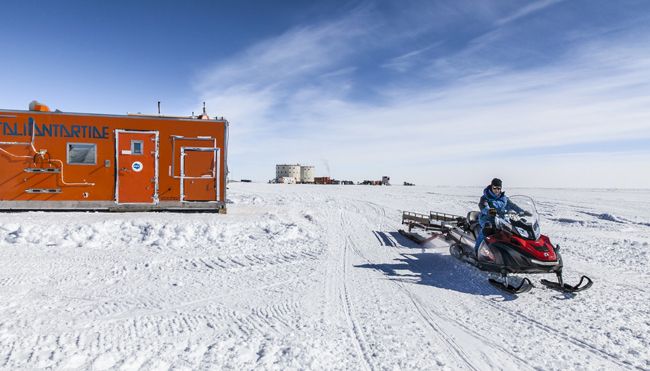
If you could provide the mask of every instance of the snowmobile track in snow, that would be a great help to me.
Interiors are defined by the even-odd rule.
[[[390,281],[397,284],[409,298],[417,311],[424,320],[433,330],[438,338],[442,340],[452,352],[454,354],[470,369],[477,371],[481,370],[475,366],[471,361],[471,359],[452,337],[445,333],[436,322],[432,315],[425,308],[418,298],[400,283],[392,280]]]
[[[369,370],[375,370],[367,354],[368,350],[367,343],[361,331],[353,314],[349,291],[347,285],[349,273],[349,259],[348,255],[350,249],[354,250],[354,243],[347,233],[344,239],[343,258],[343,282],[342,301],[344,305],[344,311],[348,324],[352,331],[356,350],[361,359],[364,361],[363,368]],[[345,230],[346,227],[350,225],[341,214],[340,220],[341,222],[341,230]]]
[[[635,368],[639,370],[644,370],[642,367],[636,366],[620,361],[618,357],[587,342],[570,335],[522,314],[497,305],[489,299],[480,299],[493,307],[515,318],[523,319],[532,325],[550,334],[558,336],[577,347],[586,350],[607,362],[610,362],[620,367],[631,369]],[[403,288],[422,316],[432,327],[436,332],[440,332],[439,328],[431,318],[429,313],[422,305],[417,303],[411,292],[400,283],[395,281],[391,280]],[[505,350],[502,346],[498,346],[500,349],[521,362],[527,365],[527,362],[514,354]],[[367,203],[376,210],[382,207],[371,202]],[[378,216],[385,218],[386,214],[384,209],[382,212],[377,212]],[[398,243],[388,244],[386,245],[397,249]],[[421,265],[413,259],[408,259],[414,264],[418,266]],[[466,329],[468,328],[457,322],[457,324]],[[466,358],[466,355],[459,353],[462,358]],[[382,230],[383,224],[379,228]],[[472,331],[477,336],[476,332]],[[492,341],[492,345],[495,345]]]
[[[620,367],[631,369],[635,368],[642,371],[646,371],[646,369],[620,361],[618,357],[587,342],[570,335],[562,331],[542,323],[519,312],[504,308],[500,306],[488,299],[483,299],[484,302],[496,309],[516,319],[522,319],[526,322],[552,335],[559,337],[572,344],[580,349],[586,350],[604,360],[615,364]]]
[[[438,337],[447,344],[451,351],[455,353],[466,363],[469,368],[476,370],[481,369],[474,366],[471,362],[471,358],[466,353],[437,323],[440,322],[446,322],[464,330],[468,334],[480,339],[491,347],[502,352],[517,361],[519,368],[525,367],[533,369],[526,360],[511,351],[472,329],[463,323],[451,318],[443,313],[435,312],[436,320],[433,315],[427,308],[418,296],[410,291],[403,283],[394,280],[390,280],[402,289],[407,295],[421,316],[435,332]],[[420,270],[425,269],[416,259],[405,256],[413,265],[418,266]],[[396,251],[399,245],[392,235],[391,238],[395,244],[393,246]]]
[[[456,342],[447,335],[444,330],[440,328],[430,311],[426,307],[419,297],[411,292],[403,283],[392,280],[390,281],[396,284],[405,292],[420,314],[434,331],[449,345],[452,351],[456,352],[465,362],[471,369],[478,370],[471,362],[469,357]],[[440,320],[448,322],[454,325],[475,337],[480,339],[491,347],[500,351],[518,361],[519,367],[523,367],[532,368],[526,360],[511,351],[472,329],[463,323],[451,318],[443,313],[435,311],[435,316]],[[405,256],[413,265],[418,266],[421,270],[425,268],[415,259]],[[396,250],[399,245],[393,237],[391,237],[395,242],[394,246]]]
[[[491,300],[482,298],[481,300],[492,307],[516,319],[522,319],[528,323],[550,334],[557,336],[578,347],[578,348],[586,350],[604,360],[616,364],[617,366],[630,369],[635,368],[639,370],[644,371],[645,369],[641,367],[628,364],[621,361],[614,355],[582,340],[540,322],[521,313],[513,311],[498,305]],[[498,347],[510,355],[527,364],[524,360],[512,353],[505,350],[502,346]],[[421,265],[414,259],[410,259],[414,265]],[[463,328],[467,329],[467,327],[459,323]],[[474,335],[478,336],[480,335],[473,331]]]
[[[429,327],[433,330],[434,334],[449,351],[457,360],[457,366],[464,365],[469,369],[477,371],[481,369],[475,366],[472,362],[470,357],[457,342],[440,327],[437,322],[422,303],[420,299],[400,282],[393,280],[388,280],[398,287],[401,292],[405,293],[410,300],[419,315]],[[385,209],[379,205],[371,202],[364,202],[364,204],[369,205],[381,220],[387,219]],[[365,256],[360,250],[354,249],[356,254],[360,256],[367,264],[371,265],[372,261]],[[387,237],[393,240],[392,248],[397,249],[398,243],[391,237]],[[369,215],[361,212],[361,208],[355,205],[356,211],[360,214],[367,216]],[[386,226],[382,221],[379,226],[380,231]]]
[[[248,369],[417,370],[421,369],[470,370],[562,370],[567,369],[650,370],[647,262],[650,240],[649,190],[628,192],[535,190],[546,201],[540,205],[552,235],[564,246],[572,277],[582,271],[597,275],[599,287],[570,299],[543,287],[517,297],[503,294],[486,283],[483,273],[450,257],[445,241],[437,238],[423,248],[398,235],[402,209],[446,210],[459,215],[476,207],[476,189],[439,190],[429,195],[423,187],[381,187],[291,186],[231,183],[228,216],[159,214],[42,213],[0,214],[0,290],[0,370],[27,369]],[[630,223],[623,225],[598,216],[606,212]],[[551,217],[577,220],[584,224],[552,221]],[[590,207],[597,199],[599,211]]]

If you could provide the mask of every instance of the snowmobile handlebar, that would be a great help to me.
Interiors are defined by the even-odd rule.
[[[488,215],[495,218],[495,224],[497,219],[501,219],[508,224],[511,224],[511,222],[517,222],[520,218],[532,216],[533,214],[527,211],[520,211],[518,212],[514,210],[510,210],[503,212],[499,212],[495,209],[491,209],[488,211]]]

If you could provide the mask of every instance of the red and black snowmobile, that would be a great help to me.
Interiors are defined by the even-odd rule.
[[[583,276],[575,287],[564,283],[562,275],[563,264],[558,245],[553,245],[547,236],[540,234],[539,217],[534,201],[529,196],[511,196],[510,201],[518,206],[517,211],[513,210],[494,216],[494,223],[484,228],[485,238],[476,253],[475,243],[479,230],[478,211],[472,211],[465,217],[433,212],[428,215],[404,212],[402,222],[410,227],[408,231],[399,230],[403,235],[418,242],[442,236],[451,241],[450,250],[451,255],[484,271],[495,273],[496,277],[488,279],[490,283],[500,289],[516,294],[530,290],[533,286],[528,278],[521,279],[518,284],[512,285],[508,275],[515,273],[556,273],[557,282],[542,279],[541,283],[547,287],[559,291],[573,293],[588,289],[593,283],[589,277]],[[431,237],[425,239],[410,230],[414,228],[431,232]]]

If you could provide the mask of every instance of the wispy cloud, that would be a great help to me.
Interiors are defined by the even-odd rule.
[[[515,21],[521,18],[523,18],[548,7],[561,2],[565,0],[540,0],[531,3],[523,7],[518,9],[512,13],[505,16],[496,20],[495,25],[501,26]]]
[[[414,79],[399,82],[382,79],[382,74],[367,74],[369,56],[377,51],[382,23],[364,11],[318,25],[296,28],[252,46],[238,55],[220,62],[207,72],[207,79],[197,84],[197,90],[212,109],[232,121],[231,169],[242,176],[272,177],[275,162],[295,162],[328,163],[335,177],[356,179],[377,177],[383,174],[429,183],[472,183],[472,179],[500,163],[509,163],[512,179],[523,167],[532,176],[534,166],[551,171],[556,160],[544,155],[559,146],[644,139],[650,143],[650,74],[650,48],[625,36],[614,39],[584,40],[549,63],[528,68],[512,68],[507,64],[486,63],[475,58],[475,43],[470,42],[461,50],[445,58],[434,58],[426,53],[443,41],[434,39],[428,45],[373,63],[376,69],[412,70]],[[498,28],[549,7],[558,1],[542,1],[508,13],[493,15],[493,22]],[[407,29],[401,37],[397,29],[392,36],[393,45],[381,45],[382,50],[405,50],[400,43],[412,36]],[[365,99],[364,90],[380,94],[380,100]],[[592,174],[603,173],[594,159]],[[455,73],[446,73],[443,59]],[[582,167],[590,156],[584,155],[579,163]],[[639,177],[636,184],[650,179]],[[644,152],[633,156],[650,157]]]
[[[405,72],[412,68],[416,65],[416,60],[422,57],[424,53],[440,45],[442,41],[438,41],[433,44],[423,48],[419,48],[398,56],[391,59],[387,62],[381,66],[387,68],[400,72]]]
[[[252,46],[239,55],[225,61],[221,61],[214,67],[201,77],[201,81],[197,82],[200,90],[209,90],[213,87],[241,85],[243,80],[252,87],[291,83],[299,79],[326,71],[339,63],[357,50],[354,43],[364,37],[370,30],[365,22],[363,13],[356,13],[345,18],[328,23],[317,25],[300,27],[289,31],[277,37],[263,41]]]

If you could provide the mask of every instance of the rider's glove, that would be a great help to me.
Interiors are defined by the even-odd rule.
[[[497,211],[496,208],[489,208],[488,213],[489,216],[495,216],[497,215]]]
[[[522,212],[523,216],[532,216],[532,213],[528,211],[524,211]]]

